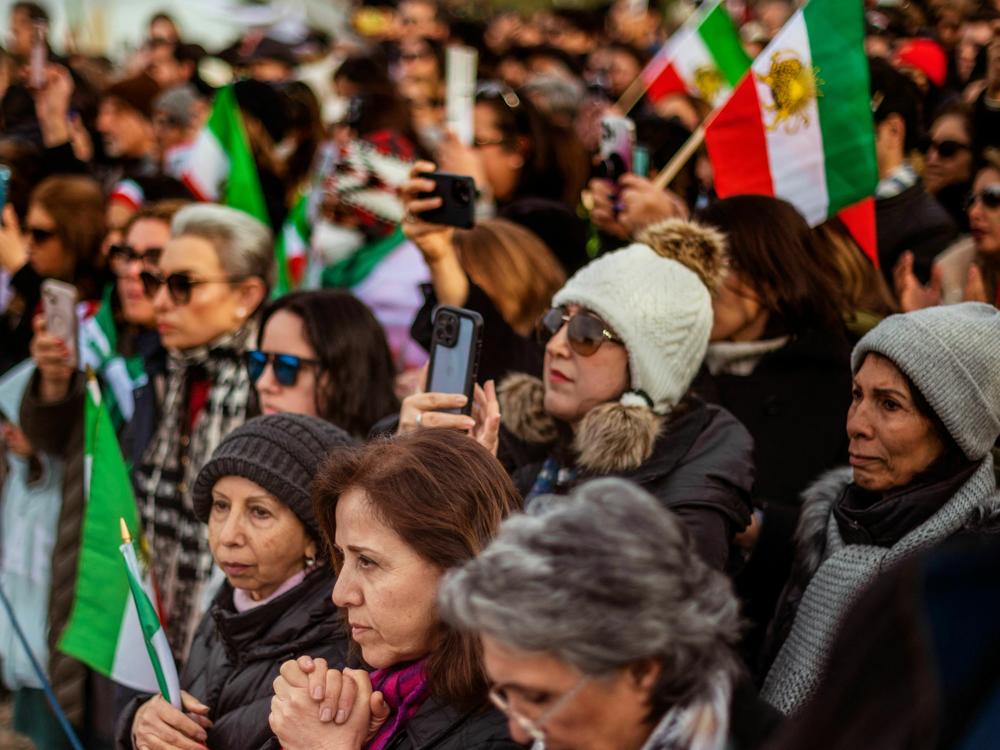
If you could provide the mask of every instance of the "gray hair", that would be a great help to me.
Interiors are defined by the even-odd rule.
[[[259,278],[265,282],[268,292],[273,288],[275,272],[273,235],[271,231],[265,224],[245,213],[236,209],[212,203],[197,203],[182,208],[174,217],[171,224],[171,236],[176,237],[186,235],[198,237],[207,241],[215,248],[220,264],[228,276],[239,278]]]
[[[737,662],[733,648],[740,633],[739,606],[727,577],[711,568],[696,555],[678,519],[641,488],[622,479],[600,479],[583,484],[567,497],[537,497],[527,515],[512,516],[502,524],[499,534],[479,556],[448,574],[440,589],[439,602],[442,618],[458,628],[491,636],[518,649],[551,654],[590,676],[604,676],[636,662],[653,659],[663,670],[651,697],[651,713],[658,716],[672,705],[684,704],[712,693],[712,680],[736,676]]]

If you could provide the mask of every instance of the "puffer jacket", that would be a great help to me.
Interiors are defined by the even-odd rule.
[[[752,510],[750,498],[754,480],[753,440],[743,425],[726,410],[689,395],[669,419],[658,426],[650,446],[641,443],[639,430],[617,427],[615,413],[597,413],[600,406],[587,416],[590,430],[585,436],[582,429],[575,437],[587,443],[584,450],[574,452],[575,479],[552,487],[551,492],[566,493],[577,483],[599,477],[620,477],[634,482],[651,493],[667,508],[678,514],[702,559],[719,570],[733,569],[738,558],[732,540],[750,524]],[[539,380],[518,374],[501,385],[500,398],[505,429],[519,439],[531,443],[550,443],[552,455],[556,455],[559,427],[542,411],[543,385]],[[513,479],[522,495],[528,497],[545,463],[534,461],[515,468]]]
[[[321,565],[307,575],[303,582],[271,601],[242,613],[236,611],[233,605],[233,587],[225,583],[195,633],[188,661],[181,677],[181,688],[210,707],[213,726],[208,732],[207,745],[214,750],[256,750],[270,746],[273,736],[268,723],[274,682],[284,661],[306,654],[326,659],[332,667],[343,668],[346,659],[347,635],[331,597],[334,577],[327,565]],[[146,696],[131,702],[119,719],[117,731],[117,749],[132,750],[131,729],[135,714]]]
[[[509,736],[506,718],[497,710],[492,708],[463,711],[430,697],[417,714],[404,725],[390,740],[385,750],[514,750],[522,747]]]

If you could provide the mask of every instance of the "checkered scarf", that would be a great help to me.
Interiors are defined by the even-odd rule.
[[[241,359],[243,352],[256,338],[256,324],[249,323],[236,332],[224,335],[211,344],[182,352],[171,352],[162,414],[158,428],[135,475],[136,494],[167,637],[176,658],[183,663],[201,615],[202,588],[209,578],[213,562],[207,539],[206,526],[195,517],[191,492],[197,474],[226,434],[245,422],[251,383]],[[191,382],[202,379],[210,384],[207,400],[193,427],[189,429]]]

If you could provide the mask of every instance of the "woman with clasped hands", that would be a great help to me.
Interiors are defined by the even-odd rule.
[[[460,750],[516,748],[509,736],[504,715],[490,706],[480,653],[474,637],[457,631],[439,621],[435,603],[440,582],[445,572],[472,559],[492,540],[502,520],[521,505],[515,487],[498,461],[477,442],[451,429],[427,429],[335,453],[317,475],[313,490],[316,514],[338,574],[332,601],[344,610],[352,639],[372,673],[359,669],[331,670],[323,659],[302,658],[284,663],[275,682],[269,722],[283,750],[384,749]]]

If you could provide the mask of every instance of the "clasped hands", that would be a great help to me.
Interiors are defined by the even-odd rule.
[[[373,736],[389,717],[390,710],[381,692],[374,691],[367,671],[351,669],[338,670],[329,668],[325,659],[303,656],[285,662],[273,684],[274,690],[269,723],[284,750],[358,750]]]

